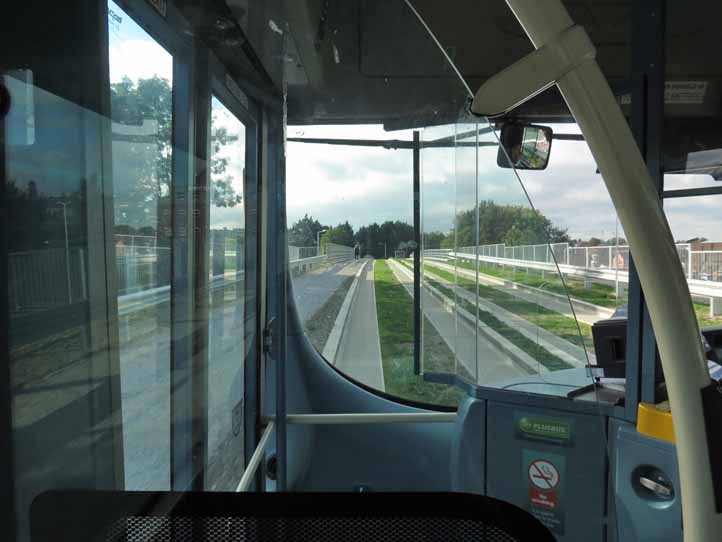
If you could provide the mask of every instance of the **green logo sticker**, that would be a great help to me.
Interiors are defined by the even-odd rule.
[[[537,439],[567,444],[571,444],[572,440],[573,424],[571,420],[545,417],[527,414],[516,414],[516,420],[517,436],[520,438]]]

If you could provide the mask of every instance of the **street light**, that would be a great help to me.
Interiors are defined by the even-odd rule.
[[[316,235],[317,243],[317,256],[320,256],[321,254],[320,239],[320,235],[328,231],[327,229],[322,229],[317,231]]]
[[[384,259],[387,259],[387,243],[383,242],[384,243],[380,242],[378,244],[379,246],[382,245],[384,246]]]
[[[65,249],[65,256],[66,276],[67,284],[68,300],[69,304],[72,304],[72,298],[71,281],[70,270],[69,247],[67,216],[66,208],[68,204],[67,202],[57,202],[57,206],[61,206],[63,210],[64,229]]]

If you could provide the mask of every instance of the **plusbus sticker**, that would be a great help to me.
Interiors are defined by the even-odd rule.
[[[516,437],[521,439],[538,440],[568,446],[574,446],[574,438],[573,431],[574,427],[573,420],[566,418],[559,418],[521,412],[515,414],[515,429]]]
[[[560,455],[524,449],[522,457],[524,484],[528,490],[527,510],[552,532],[558,535],[563,535],[565,525],[563,503],[563,489],[566,476],[565,469],[565,458]]]

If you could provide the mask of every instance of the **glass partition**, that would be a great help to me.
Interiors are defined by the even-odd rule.
[[[8,111],[0,111],[0,172],[3,226],[0,265],[7,274],[0,318],[3,351],[0,401],[12,411],[11,426],[2,436],[12,457],[10,475],[1,477],[2,494],[11,497],[16,534],[7,539],[30,541],[30,506],[37,495],[50,489],[126,490],[235,490],[245,468],[244,438],[255,431],[255,417],[248,423],[244,402],[248,384],[244,371],[256,367],[257,183],[256,103],[239,88],[243,72],[216,59],[217,50],[190,39],[191,24],[168,2],[162,14],[146,1],[85,0],[56,6],[34,0],[8,10],[0,20],[3,61],[0,83],[11,95]],[[208,65],[195,62],[195,54],[210,60],[222,75],[215,80]],[[30,12],[53,22],[39,28]]]
[[[566,265],[568,243],[550,242],[567,235],[530,204],[527,193],[513,170],[497,166],[498,145],[494,128],[478,119],[461,117],[457,124],[425,130],[422,157],[424,231],[423,238],[423,307],[440,326],[445,318],[456,332],[445,335],[453,341],[456,374],[473,383],[484,386],[505,386],[532,376],[545,383],[551,373],[573,369],[582,383],[588,378],[585,368],[593,348],[589,324],[577,322],[575,307],[566,294],[565,282],[579,271],[568,267],[564,281],[558,264]],[[438,372],[438,366],[424,353],[424,372]],[[447,187],[445,196],[436,197],[442,186]],[[586,344],[581,332],[582,328],[586,331]]]
[[[208,471],[206,477],[206,489],[234,491],[243,473],[244,455],[243,439],[244,377],[243,369],[246,348],[244,332],[246,251],[246,219],[244,206],[246,143],[246,126],[215,96],[211,96],[210,151],[210,179],[211,191],[209,201],[210,238],[208,245],[208,279],[209,283],[208,322],[209,345],[208,350]]]
[[[170,407],[171,391],[170,374],[171,302],[170,281],[172,225],[170,221],[173,148],[172,135],[173,57],[114,2],[108,2],[111,140],[113,183],[114,244],[117,271],[119,338],[123,440],[126,486],[135,489],[170,489]],[[139,65],[128,62],[128,56],[135,51],[153,59],[152,64]],[[146,415],[149,409],[155,413],[151,416]]]
[[[676,242],[681,265],[684,270],[700,328],[722,325],[722,243],[720,239],[720,195],[715,195],[666,199],[664,203],[665,214]]]
[[[358,14],[362,71],[371,76],[352,92],[341,81],[353,67],[345,53],[348,35],[336,35],[315,51],[290,50],[288,55],[336,55],[317,94],[313,94],[293,67],[288,66],[287,201],[289,266],[296,305],[306,336],[327,361],[352,379],[393,396],[430,403],[453,404],[459,399],[413,374],[414,354],[421,358],[423,373],[450,375],[480,386],[505,387],[563,395],[592,381],[587,365],[595,363],[591,325],[612,315],[624,302],[628,258],[609,198],[584,141],[555,141],[547,170],[525,172],[525,183],[512,168],[499,168],[497,126],[468,114],[469,90],[406,2],[364,4]],[[599,219],[573,211],[572,196],[566,197],[571,213],[534,208],[526,179],[535,190],[544,183],[560,178],[568,184],[554,184],[558,201],[583,184],[593,192],[589,204],[598,206]],[[413,227],[421,228],[422,247],[420,352],[413,352]],[[413,225],[413,131],[420,131],[421,224]],[[575,125],[555,124],[559,133],[579,135]],[[423,51],[423,61],[408,64],[413,52]],[[409,77],[384,77],[384,73],[400,70]],[[568,285],[576,293],[570,300]],[[559,386],[545,387],[553,379]]]

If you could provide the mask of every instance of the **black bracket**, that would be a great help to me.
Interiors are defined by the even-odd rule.
[[[263,338],[262,345],[264,353],[269,353],[273,344],[273,328],[277,317],[272,317],[266,324],[263,330]]]
[[[714,493],[716,509],[717,513],[722,513],[722,463],[719,458],[722,458],[722,389],[717,382],[711,382],[709,385],[701,389],[701,395],[708,450]]]

